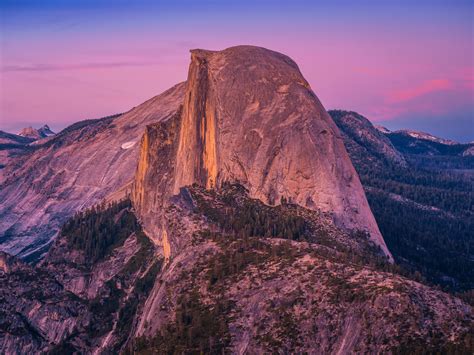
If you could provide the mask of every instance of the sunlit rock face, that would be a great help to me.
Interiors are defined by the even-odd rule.
[[[262,48],[249,46],[238,46],[221,51],[191,50],[191,60],[176,145],[177,151],[175,160],[173,177],[167,168],[167,177],[173,179],[172,193],[176,194],[184,186],[196,183],[207,188],[218,187],[224,182],[239,182],[249,189],[251,196],[271,205],[279,204],[282,198],[306,207],[332,213],[337,224],[351,230],[363,230],[368,232],[373,240],[390,256],[369,207],[361,184],[344,147],[339,131],[293,61],[285,55]],[[163,190],[151,193],[163,194]],[[137,175],[144,175],[140,169]],[[142,144],[150,144],[144,139]]]
[[[137,213],[140,218],[144,230],[148,236],[156,245],[160,246],[166,261],[170,258],[171,246],[167,237],[166,224],[163,219],[163,214],[167,204],[172,195],[177,150],[181,115],[180,108],[177,113],[165,121],[147,126],[141,141],[137,168],[132,188],[131,196]],[[174,238],[173,242],[180,242]]]

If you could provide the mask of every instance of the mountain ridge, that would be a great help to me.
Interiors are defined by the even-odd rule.
[[[52,136],[56,135],[55,134],[49,127],[48,125],[44,125],[38,129],[33,128],[30,126],[22,129],[18,134],[20,136],[33,139],[38,140]]]
[[[392,264],[379,262],[367,236],[351,236],[334,225],[331,216],[287,203],[273,207],[248,197],[244,186],[227,185],[218,190],[208,190],[197,186],[182,189],[165,212],[164,218],[174,223],[169,230],[181,243],[181,249],[166,264],[161,246],[153,244],[142,231],[128,201],[99,206],[81,213],[67,222],[44,260],[34,268],[0,252],[0,295],[4,300],[0,307],[4,320],[0,325],[0,349],[7,352],[41,351],[72,352],[166,352],[202,350],[206,352],[273,351],[282,350],[303,352],[318,349],[322,353],[357,351],[368,352],[401,352],[447,350],[464,351],[470,347],[469,329],[473,319],[472,308],[460,300],[401,275]],[[121,237],[105,241],[112,235],[107,228],[117,228],[111,221],[120,221]],[[266,229],[267,217],[277,222],[276,229]],[[247,232],[239,226],[252,226]]]
[[[377,129],[365,117],[346,111],[329,111],[343,133],[346,147],[363,183],[370,205],[389,247],[393,252],[397,262],[412,270],[418,270],[431,282],[453,291],[468,291],[473,288],[474,275],[469,270],[474,268],[472,253],[474,242],[471,231],[474,227],[474,215],[472,211],[474,172],[474,159],[463,152],[471,148],[469,144],[443,144],[392,132],[383,133],[385,137],[378,136]],[[406,165],[401,165],[380,152],[377,148],[388,141],[395,152],[403,157]],[[365,137],[379,138],[381,142],[373,143]]]
[[[456,141],[444,138],[438,137],[426,132],[416,130],[406,129],[400,129],[398,130],[386,132],[387,133],[403,134],[408,135],[414,138],[420,139],[427,140],[443,144],[450,145],[460,144],[462,143]]]

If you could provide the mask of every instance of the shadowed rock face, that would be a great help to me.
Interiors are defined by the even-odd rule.
[[[344,147],[339,131],[292,60],[284,55],[266,49],[250,46],[238,46],[218,52],[202,50],[191,50],[191,60],[178,137],[174,173],[167,169],[165,174],[174,174],[172,194],[177,194],[181,187],[195,183],[208,188],[219,186],[224,182],[239,182],[249,189],[251,196],[271,205],[280,204],[281,197],[305,207],[332,213],[337,224],[347,229],[357,229],[369,232],[373,241],[380,246],[386,254],[390,255],[368,205],[362,186]],[[151,191],[149,197],[164,193]]]
[[[172,194],[171,192],[173,187],[174,177],[173,173],[175,165],[180,124],[181,114],[181,110],[177,110],[179,111],[168,120],[147,126],[141,141],[141,145],[137,169],[131,195],[137,213],[140,217],[144,230],[154,243],[162,248],[166,260],[168,260],[170,253],[170,245],[168,241],[167,234],[162,218],[165,207]]]
[[[115,213],[111,209],[99,211],[93,218],[104,218],[105,213],[116,223],[121,226],[122,237],[118,237],[105,254],[93,258],[89,251],[72,242],[73,227],[68,235],[61,233],[41,263],[33,267],[7,254],[0,252],[0,339],[0,354],[46,353],[67,354],[79,353],[84,354],[119,354],[118,349],[126,342],[132,327],[131,317],[141,313],[139,304],[143,303],[162,264],[162,259],[156,254],[152,244],[142,232],[134,217],[127,204],[114,205]]]

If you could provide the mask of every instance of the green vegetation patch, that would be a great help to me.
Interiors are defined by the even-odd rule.
[[[241,238],[248,237],[273,237],[293,240],[298,241],[305,241],[310,235],[310,226],[303,217],[299,215],[297,208],[284,208],[288,205],[283,198],[282,205],[274,207],[267,206],[260,201],[246,197],[246,193],[245,188],[240,185],[235,184],[224,186],[218,196],[215,191],[206,191],[200,190],[195,187],[191,191],[193,197],[198,203],[198,212],[206,216],[213,222],[218,224],[226,233],[232,233]],[[211,197],[216,197],[218,204],[214,198]]]
[[[107,205],[103,204],[78,213],[64,224],[61,230],[61,235],[67,238],[70,245],[74,248],[83,251],[88,262],[92,264],[102,259],[114,249],[122,245],[127,238],[133,233],[141,231],[141,228],[135,216],[131,210],[131,201],[127,199],[119,202],[114,202]]]

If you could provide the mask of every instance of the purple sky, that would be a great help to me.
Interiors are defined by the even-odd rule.
[[[205,1],[103,1],[1,0],[0,5],[0,129],[15,132],[26,125],[39,126],[47,123],[56,131],[78,120],[99,117],[128,110],[177,83],[186,79],[190,48],[222,49],[239,44],[254,44],[282,52],[293,58],[327,109],[337,108],[357,111],[373,121],[391,128],[411,128],[462,141],[474,141],[474,56],[473,1],[467,1],[379,1]]]

